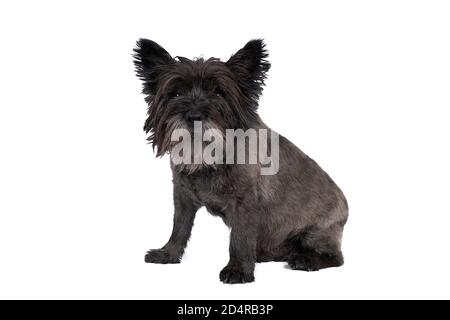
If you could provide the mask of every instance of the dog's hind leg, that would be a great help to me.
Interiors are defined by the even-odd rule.
[[[344,261],[341,249],[341,243],[343,224],[336,223],[325,229],[321,229],[316,227],[310,227],[290,236],[288,240],[289,250],[288,263],[291,268],[295,270],[311,271],[315,271],[326,268],[333,267],[338,267],[343,265]]]

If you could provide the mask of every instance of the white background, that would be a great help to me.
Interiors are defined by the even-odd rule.
[[[449,251],[450,203],[449,199],[450,7],[448,1],[224,1],[1,1],[0,12],[0,298],[148,298],[157,299],[214,298],[281,299],[346,298],[450,298]],[[139,36],[157,41],[173,55],[227,58],[252,38],[266,38],[272,66],[259,110],[267,124],[290,139],[314,159],[331,175],[347,195],[351,210],[344,236],[345,267],[312,273],[291,271],[282,263],[257,264],[255,284],[229,286],[219,282],[218,273],[227,262],[229,232],[220,219],[208,215],[204,209],[199,211],[186,255],[180,265],[154,265],[143,263],[145,250],[162,246],[170,235],[172,223],[172,189],[168,158],[155,159],[142,131],[146,108],[130,54]]]

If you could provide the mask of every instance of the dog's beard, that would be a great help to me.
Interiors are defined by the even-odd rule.
[[[206,160],[204,156],[205,148],[213,149],[217,152],[222,152],[220,156],[223,162],[225,155],[223,152],[226,142],[225,137],[224,128],[220,127],[214,120],[207,120],[201,121],[201,130],[195,129],[193,125],[186,122],[181,115],[171,117],[167,122],[166,129],[163,141],[163,147],[170,154],[172,164],[178,172],[186,172],[187,174],[191,174],[204,168],[217,169],[217,163]],[[180,146],[180,144],[183,144],[183,152],[189,149],[190,157],[189,161],[181,163],[174,164],[173,160],[173,156],[180,156],[177,154],[173,154],[172,152],[176,146]],[[179,140],[173,137],[176,130],[182,130],[189,133],[189,141]],[[209,137],[209,141],[204,141],[205,132],[214,133],[214,138]]]
[[[177,141],[173,141],[172,138],[173,133],[177,130],[183,129],[188,130],[188,126],[180,115],[179,115],[169,118],[166,122],[166,124],[161,144],[159,147],[160,150],[164,150],[164,153],[169,153],[178,142]]]

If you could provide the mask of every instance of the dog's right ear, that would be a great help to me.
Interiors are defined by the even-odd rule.
[[[237,82],[246,100],[246,104],[253,110],[257,110],[259,96],[261,95],[267,73],[270,68],[270,63],[267,61],[268,53],[265,47],[265,44],[262,39],[250,40],[242,49],[231,56],[231,58],[225,63],[236,76]]]
[[[158,75],[158,71],[164,66],[174,63],[174,60],[167,51],[154,41],[146,39],[139,39],[136,44],[136,46],[133,51],[134,62],[136,69],[136,73],[139,78],[144,81],[144,94],[154,94],[155,92],[156,80]]]

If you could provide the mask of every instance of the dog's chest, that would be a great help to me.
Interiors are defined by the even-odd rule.
[[[221,217],[225,219],[225,217],[230,209],[234,207],[239,197],[238,187],[237,183],[232,180],[217,174],[218,175],[193,175],[182,177],[180,182],[187,193],[191,195],[191,197],[203,206],[205,206],[210,213]]]
[[[189,177],[186,181],[186,185],[196,197],[204,206],[212,202],[224,201],[234,197],[236,190],[235,185],[230,181],[225,181],[219,176],[205,177]]]

